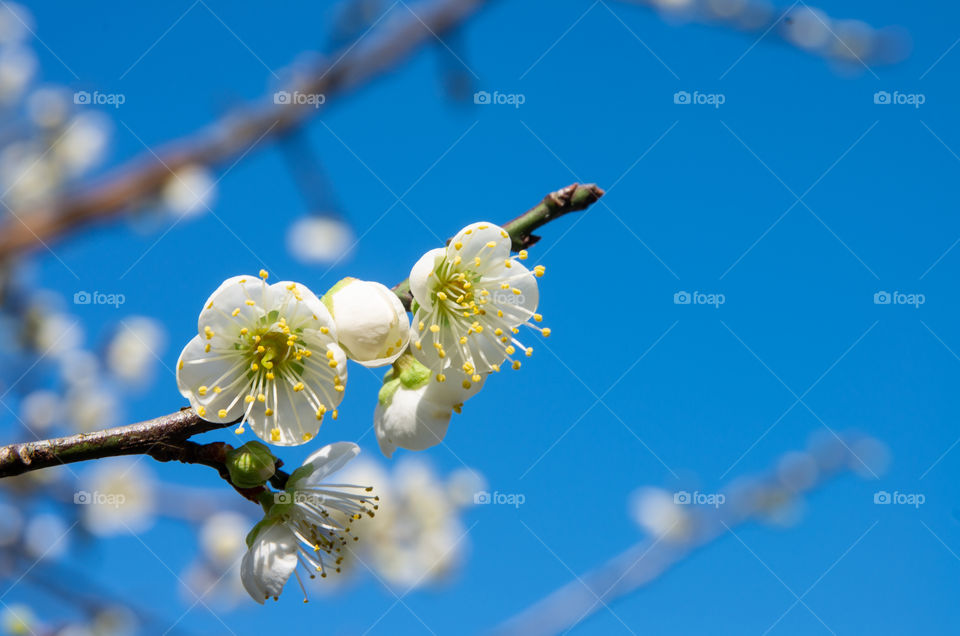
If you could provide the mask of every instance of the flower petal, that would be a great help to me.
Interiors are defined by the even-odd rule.
[[[287,581],[298,564],[297,552],[298,548],[297,539],[291,530],[281,523],[277,523],[262,529],[257,535],[241,562],[241,580],[244,587],[254,600],[261,604],[269,597],[278,597]]]
[[[422,256],[413,267],[409,277],[411,292],[417,302],[423,306],[427,306],[431,303],[430,292],[432,287],[430,283],[436,281],[434,271],[446,254],[446,248],[437,248],[429,251]]]
[[[311,454],[304,462],[299,470],[309,468],[309,472],[305,470],[302,476],[292,475],[288,483],[288,489],[300,489],[319,486],[326,477],[339,470],[360,453],[360,447],[356,444],[349,442],[337,442],[325,446]]]
[[[374,416],[375,430],[381,450],[386,457],[390,458],[397,447],[417,451],[424,450],[440,443],[446,435],[452,414],[452,405],[438,404],[425,398],[429,386],[439,384],[434,381],[430,385],[414,390],[401,388],[394,395],[389,405],[378,404]]]
[[[180,393],[188,399],[194,408],[203,407],[203,418],[214,422],[228,422],[239,418],[243,411],[242,400],[235,400],[236,404],[230,405],[237,393],[243,391],[246,370],[240,357],[233,356],[225,357],[221,354],[205,352],[206,339],[196,335],[183,349],[177,367],[176,377]],[[229,391],[215,391],[215,387],[223,388],[233,386]],[[222,409],[227,412],[222,418],[218,412]]]
[[[470,261],[478,257],[484,262],[501,262],[510,257],[511,241],[508,234],[501,227],[489,222],[478,222],[469,225],[461,230],[451,241],[447,248],[447,257],[452,261],[457,254],[465,261]],[[458,250],[457,244],[461,246]]]

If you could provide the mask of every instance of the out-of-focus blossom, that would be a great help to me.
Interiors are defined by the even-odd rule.
[[[166,336],[161,324],[155,320],[145,317],[135,316],[124,320],[108,343],[106,351],[106,366],[114,376],[130,385],[145,385],[152,379],[152,373],[165,347]]]
[[[28,96],[26,103],[27,112],[33,123],[42,128],[49,129],[55,129],[64,124],[70,111],[69,98],[64,90],[56,87],[44,87],[36,90]]]
[[[59,558],[68,550],[70,543],[70,528],[60,516],[52,513],[44,513],[33,517],[27,522],[23,536],[25,551],[33,558],[38,560]]]
[[[12,603],[5,606],[0,617],[0,625],[2,625],[3,633],[12,636],[24,636],[37,634],[40,627],[40,623],[33,611],[29,606],[17,603]]]
[[[89,432],[114,426],[118,424],[120,406],[118,397],[115,392],[104,386],[94,384],[76,388],[69,390],[66,397],[66,412],[72,428],[78,432]]]
[[[359,560],[376,571],[378,577],[395,584],[407,586],[421,586],[441,583],[451,576],[465,557],[469,544],[461,517],[463,505],[472,504],[475,490],[467,495],[459,489],[478,485],[483,481],[475,475],[470,480],[458,471],[447,481],[439,476],[422,460],[410,457],[398,462],[391,475],[378,463],[371,460],[358,462],[343,473],[345,479],[372,484],[381,497],[381,504],[376,517],[356,528],[361,540],[358,546],[354,546],[345,559],[344,566],[356,573],[363,573],[367,568],[354,561]]]
[[[22,513],[14,506],[4,503],[0,503],[0,548],[9,546],[13,544],[20,538],[24,525],[24,521]]]
[[[229,512],[217,512],[204,521],[200,531],[200,545],[207,560],[216,567],[223,569],[239,564],[239,560],[246,549],[245,538],[252,521],[239,513]]]
[[[33,19],[29,11],[21,5],[10,2],[4,2],[0,7],[0,44],[6,45],[16,43],[25,39],[32,29]]]
[[[326,216],[311,215],[300,218],[291,225],[287,234],[287,248],[295,258],[305,264],[337,262],[349,256],[353,249],[355,236],[350,226],[338,219]]]
[[[51,147],[52,155],[63,171],[66,178],[80,175],[99,163],[105,153],[109,136],[109,120],[99,112],[87,112],[76,116],[66,124],[63,131]]]
[[[197,165],[192,165],[178,169],[168,180],[162,191],[162,196],[165,206],[178,218],[196,216],[206,211],[211,207],[216,196],[216,182],[213,176],[207,168]]]
[[[19,98],[34,75],[37,65],[36,57],[30,49],[18,46],[8,46],[0,48],[0,102],[10,103]]]
[[[59,394],[53,391],[41,389],[30,393],[24,397],[20,407],[21,419],[27,428],[37,434],[45,432],[60,422],[63,415],[62,401]]]
[[[118,459],[98,462],[80,481],[73,502],[82,507],[82,519],[86,528],[93,533],[102,536],[143,531],[154,522],[155,481],[152,473],[144,462],[140,462],[135,459]]]
[[[672,541],[683,541],[689,538],[692,528],[692,521],[689,514],[675,498],[676,494],[658,488],[648,487],[643,487],[634,492],[630,501],[630,511],[636,523],[652,536]]]

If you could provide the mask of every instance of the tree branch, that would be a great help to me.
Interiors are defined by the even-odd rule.
[[[0,226],[0,261],[50,242],[67,233],[97,222],[108,221],[158,194],[171,177],[171,173],[189,165],[221,165],[243,154],[260,141],[278,136],[321,111],[312,104],[276,103],[273,91],[256,104],[235,111],[195,133],[148,152],[120,167],[98,182],[66,194],[58,199],[25,209],[11,210],[12,219]],[[437,35],[466,20],[485,0],[435,0],[422,6],[417,4],[402,20],[388,20],[378,33],[352,44],[339,54],[319,65],[308,75],[282,88],[289,92],[330,97],[350,91],[397,65],[419,47],[435,40]]]
[[[187,440],[194,435],[231,426],[236,423],[211,423],[200,418],[192,408],[184,408],[177,412],[134,424],[95,432],[0,447],[0,478],[18,475],[29,471],[93,459],[146,453],[158,461],[177,461],[207,465],[216,469],[230,483],[224,464],[226,452],[232,447],[221,442],[201,445]],[[518,249],[535,244],[540,238],[532,234],[534,230],[568,213],[584,210],[603,196],[604,191],[592,183],[583,185],[575,183],[547,195],[540,203],[503,226],[510,234],[514,247]],[[393,288],[408,309],[411,299],[408,280]],[[233,486],[243,495],[254,502],[261,489],[244,489]],[[279,471],[270,482],[277,488],[283,488],[287,475]]]

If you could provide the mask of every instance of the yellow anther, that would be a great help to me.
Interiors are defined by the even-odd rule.
[[[326,353],[326,357],[330,360],[334,359],[335,356],[333,351],[329,350]]]
[[[521,365],[520,361],[514,361],[512,364],[512,369],[517,370],[521,367]]]
[[[527,357],[528,357],[532,356],[533,352],[533,348],[532,347],[528,347],[525,352]]]
[[[437,325],[435,324],[430,326],[430,330],[432,333],[436,333],[440,331],[440,327]]]
[[[200,385],[202,386],[199,386],[197,391],[200,396],[205,396],[207,393],[208,387],[204,385]]]
[[[471,378],[472,381],[475,382],[480,382],[482,378],[479,374],[474,374]]]
[[[204,326],[204,331],[205,335],[208,340],[212,338],[214,336],[214,332],[213,331],[209,326]]]
[[[227,417],[227,410],[225,409],[220,409],[218,412],[218,417],[222,419]]]
[[[454,246],[456,250],[460,250],[462,247],[463,246],[462,242],[458,241],[454,243]]]
[[[304,442],[307,442],[311,440],[313,436],[310,432],[306,432],[302,434],[302,438]]]
[[[235,317],[239,315],[240,311],[241,311],[239,307],[237,308],[235,308],[232,312],[232,316]]]
[[[294,385],[293,389],[295,392],[299,392],[304,390],[305,386],[303,382],[299,382],[295,385]]]
[[[336,409],[332,411],[332,417],[334,420],[338,419],[338,409],[337,411]]]
[[[528,258],[528,252],[525,250],[520,250],[518,253],[518,257],[520,260],[524,260]]]
[[[197,414],[201,417],[204,417],[206,414],[206,410],[204,406],[198,406],[196,409]]]
[[[522,293],[522,291],[521,290],[517,288],[513,288],[511,292],[515,295],[521,295]]]
[[[281,437],[281,432],[279,428],[274,428],[270,431],[271,441],[275,442],[280,441]]]
[[[501,282],[500,288],[504,290],[510,289],[510,287],[509,283],[505,282],[503,282],[502,284]]]
[[[263,345],[259,345],[256,350],[257,350],[258,353],[263,353],[267,350],[266,349]]]
[[[469,380],[464,380],[462,383],[462,387],[465,389],[469,389],[471,388],[471,384]]]
[[[538,277],[542,277],[545,273],[545,267],[542,265],[537,265],[534,269],[534,274]]]
[[[265,395],[261,393],[262,394],[258,394],[257,399],[258,402],[264,403],[266,399],[266,397]]]
[[[331,368],[336,368],[338,365],[338,361],[334,360],[330,360],[327,365]]]
[[[542,335],[545,337],[549,337],[551,333],[551,329],[549,328],[543,328],[542,331]]]
[[[467,344],[467,340],[468,341],[466,336],[461,336],[461,337],[459,340],[460,344]]]
[[[260,278],[264,280],[268,279],[268,273],[265,269],[261,269],[259,273]]]
[[[540,322],[544,319],[543,318],[541,314],[535,314],[534,313],[533,318],[536,322]]]
[[[266,379],[270,380],[274,380],[275,379],[275,375],[273,372],[270,372],[266,373]]]
[[[445,301],[447,299],[447,295],[443,292],[442,291],[437,293],[437,299],[441,301]]]
[[[509,345],[505,348],[505,352],[509,355],[513,355],[515,352],[515,347],[511,345]]]
[[[439,382],[445,382],[446,378],[444,374],[441,373],[436,375],[436,380]]]
[[[269,407],[265,409],[265,416],[267,416],[268,417],[273,415],[274,411],[270,408]]]
[[[320,332],[323,334],[328,334],[329,332],[329,328],[325,326],[321,326],[320,328]]]
[[[486,247],[488,248],[492,248],[496,247],[496,242],[494,241],[490,241],[486,243]]]
[[[248,328],[244,327],[240,329],[240,334],[245,336],[246,335],[247,335],[249,331]]]
[[[424,327],[425,329],[425,324],[423,321],[419,321],[418,328],[419,331],[423,331]]]

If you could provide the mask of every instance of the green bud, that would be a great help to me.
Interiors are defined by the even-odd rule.
[[[394,363],[392,367],[385,375],[383,379],[383,384],[378,394],[378,402],[385,406],[390,404],[396,391],[402,388],[413,390],[423,387],[431,381],[431,371],[417,360],[408,352],[400,356]]]
[[[251,441],[238,448],[232,450],[227,453],[226,466],[233,484],[241,488],[254,488],[262,485],[274,475],[276,459],[265,445],[256,441]]]

